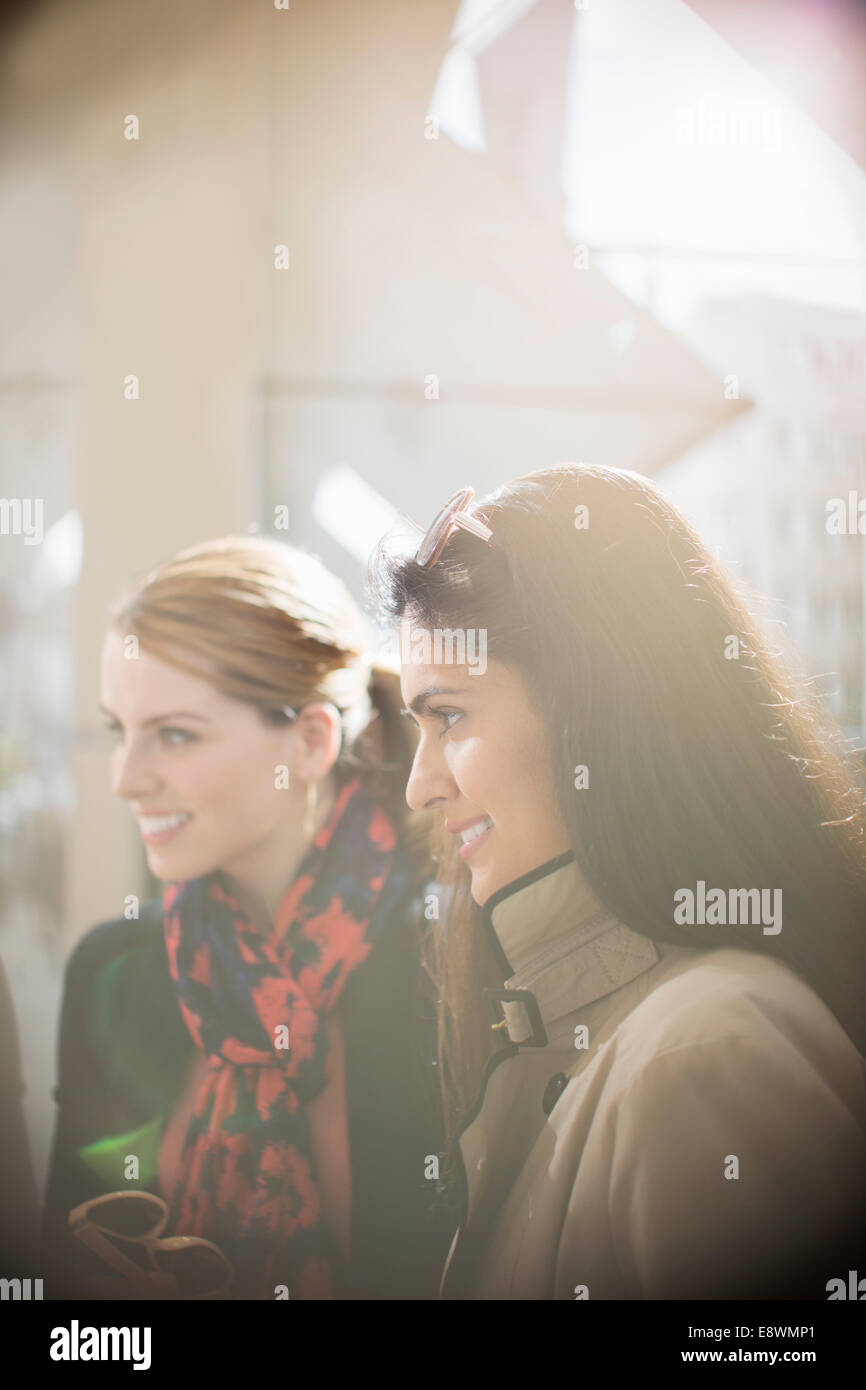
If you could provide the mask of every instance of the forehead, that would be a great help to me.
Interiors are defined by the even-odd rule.
[[[426,696],[460,696],[464,698],[483,696],[486,700],[497,694],[503,696],[520,688],[519,675],[497,659],[485,660],[483,668],[449,660],[424,660],[417,649],[413,652],[404,649],[401,659],[400,680],[404,705],[409,706]]]
[[[470,676],[467,667],[444,663],[403,662],[401,666],[401,688],[404,700],[408,704],[421,693],[463,693],[484,682],[484,675]]]
[[[125,706],[137,709],[158,701],[165,707],[164,701],[169,700],[178,708],[213,709],[227,699],[205,679],[180,669],[140,645],[136,651],[125,635],[112,631],[107,634],[103,645],[100,668],[102,698],[105,703]]]

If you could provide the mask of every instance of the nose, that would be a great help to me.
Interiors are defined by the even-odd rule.
[[[121,799],[138,799],[153,792],[159,786],[160,778],[151,761],[133,739],[127,744],[116,747],[112,755],[111,770],[111,790],[113,795]]]
[[[422,734],[416,750],[406,789],[406,800],[411,809],[418,811],[429,810],[453,799],[460,793],[440,751],[436,751],[435,741]]]

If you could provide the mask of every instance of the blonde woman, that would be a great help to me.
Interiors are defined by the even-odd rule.
[[[438,1148],[435,1053],[425,1023],[433,1017],[420,962],[416,904],[426,867],[411,847],[402,794],[412,750],[394,698],[396,677],[368,663],[364,620],[342,584],[314,558],[273,540],[231,537],[190,548],[152,572],[113,612],[101,659],[101,704],[116,742],[111,765],[111,789],[135,817],[151,871],[164,888],[136,919],[105,922],[84,936],[67,968],[60,1040],[57,1128],[48,1184],[44,1234],[54,1295],[81,1296],[139,1259],[179,1295],[181,1235],[199,1255],[215,1246],[232,1268],[228,1298],[421,1298],[435,1293],[441,1242],[430,1215],[429,1155]],[[152,1245],[153,1205],[92,1199],[128,1192],[150,1193],[168,1212],[158,1229],[168,1245]],[[207,1294],[207,1267],[192,1279]],[[77,1227],[85,1244],[71,1238],[71,1210]]]

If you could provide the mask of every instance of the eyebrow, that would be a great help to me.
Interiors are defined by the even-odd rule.
[[[463,697],[467,694],[466,689],[431,686],[419,692],[402,712],[407,718],[412,713],[422,716],[426,711],[427,704],[431,698],[444,695],[454,695]]]
[[[196,720],[200,722],[210,722],[208,717],[194,712],[182,711],[174,711],[150,717],[142,723],[144,727],[178,718],[186,718]],[[110,709],[100,703],[99,708],[102,712],[119,723],[120,722]]]

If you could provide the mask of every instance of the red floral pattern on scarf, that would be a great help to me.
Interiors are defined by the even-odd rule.
[[[210,1058],[186,1137],[171,1206],[170,1230],[178,1234],[200,1235],[218,1243],[232,1261],[236,1272],[236,1296],[273,1298],[276,1285],[287,1285],[291,1299],[332,1298],[341,1258],[322,1216],[304,1107],[324,1088],[328,1043],[324,1017],[335,1006],[348,979],[372,951],[371,918],[393,865],[396,838],[392,822],[355,779],[342,788],[329,818],[284,897],[269,935],[248,921],[220,875],[165,886],[163,904],[167,955],[183,1018],[194,1041]],[[288,1049],[277,1045],[288,1028]]]

